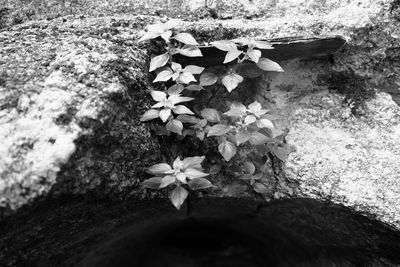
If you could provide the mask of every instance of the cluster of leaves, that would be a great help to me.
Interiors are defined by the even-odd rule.
[[[156,72],[156,76],[153,82],[174,83],[163,91],[151,90],[151,96],[156,103],[142,115],[141,122],[157,120],[157,134],[162,135],[176,134],[177,138],[181,140],[189,135],[202,141],[211,138],[217,141],[219,151],[228,167],[241,166],[240,178],[248,181],[258,193],[256,180],[261,178],[265,173],[265,158],[268,153],[272,153],[282,160],[286,158],[291,148],[273,136],[273,124],[267,110],[262,108],[261,104],[256,101],[246,106],[238,102],[231,102],[229,110],[223,113],[216,109],[206,107],[196,112],[182,103],[190,102],[195,99],[184,95],[188,93],[199,92],[222,84],[229,93],[237,88],[244,79],[238,71],[242,66],[253,72],[271,71],[282,72],[283,70],[278,63],[263,57],[260,49],[274,49],[269,42],[245,38],[230,41],[226,40],[216,41],[210,44],[226,53],[223,64],[223,70],[216,72],[211,68],[207,69],[194,65],[183,66],[172,59],[175,54],[180,54],[187,57],[201,57],[202,53],[196,40],[188,33],[178,33],[173,29],[180,21],[172,20],[166,23],[147,26],[148,30],[139,41],[143,41],[160,37],[165,43],[166,52],[151,59],[149,72]],[[148,172],[155,176],[143,182],[144,187],[155,189],[160,189],[171,186],[175,186],[170,195],[170,200],[178,210],[188,195],[188,190],[199,190],[213,187],[210,181],[205,178],[209,174],[202,172],[201,162],[206,158],[203,156],[185,158],[183,161],[178,157],[171,166],[166,163],[156,164],[149,168]],[[237,164],[236,160],[246,162]]]

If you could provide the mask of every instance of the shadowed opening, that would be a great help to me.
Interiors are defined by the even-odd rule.
[[[109,242],[102,244],[89,254],[80,266],[121,266],[154,267],[205,266],[209,267],[256,266],[394,266],[400,264],[399,235],[395,230],[343,207],[320,203],[309,200],[299,200],[273,203],[272,205],[259,207],[256,211],[240,209],[240,200],[232,200],[226,207],[222,204],[199,213],[195,213],[190,217],[164,220],[160,218],[147,221],[140,225],[124,230]],[[235,201],[239,209],[235,210]]]

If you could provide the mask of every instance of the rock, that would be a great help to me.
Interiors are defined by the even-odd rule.
[[[292,35],[315,36],[325,36],[329,34],[339,34],[346,37],[347,45],[332,57],[315,59],[278,61],[286,72],[279,74],[270,74],[258,82],[260,93],[255,97],[281,118],[274,121],[277,136],[288,129],[287,142],[295,146],[297,151],[291,154],[287,162],[279,170],[274,194],[275,198],[290,197],[311,197],[343,204],[400,228],[399,203],[398,195],[400,190],[398,164],[400,152],[399,147],[399,123],[400,87],[399,64],[400,48],[397,37],[399,31],[397,27],[399,7],[396,1],[337,2],[320,5],[309,13],[303,13],[311,8],[298,4],[298,8],[284,9],[290,1],[277,1],[275,11],[282,10],[281,14],[272,12],[266,20],[245,23],[241,20],[220,21],[221,25],[227,29],[240,29],[244,35],[273,38],[279,38]],[[212,30],[213,26],[199,23],[194,24],[195,29]]]
[[[352,116],[350,108],[342,107],[343,97],[327,92],[313,95],[300,107],[293,110],[290,119],[291,127],[286,141],[296,146],[297,151],[291,154],[283,169],[283,176],[294,185],[295,195],[327,200],[353,207],[357,210],[373,214],[383,221],[391,223],[399,227],[400,223],[399,211],[400,203],[398,196],[400,192],[399,167],[398,163],[400,159],[400,108],[391,98],[388,94],[380,93],[373,99],[367,102],[363,115],[359,117]]]
[[[143,46],[135,43],[146,24],[155,21],[155,17],[127,16],[92,18],[86,15],[81,17],[56,18],[50,21],[31,21],[0,32],[1,54],[0,104],[1,136],[0,185],[0,206],[15,209],[46,195],[82,194],[100,197],[124,198],[130,196],[141,197],[145,194],[139,187],[144,168],[159,158],[158,142],[151,138],[148,128],[139,122],[139,117],[151,103],[146,91],[150,86],[146,67],[148,56]],[[284,74],[270,74],[257,81],[258,87],[264,90],[255,96],[283,119],[274,121],[277,134],[283,133],[285,128],[290,128],[286,141],[298,147],[287,163],[279,168],[277,179],[265,185],[261,191],[276,197],[310,196],[320,199],[328,199],[370,214],[399,227],[395,186],[388,188],[387,183],[394,184],[397,170],[397,106],[399,102],[399,53],[397,20],[399,10],[394,1],[384,0],[309,2],[281,0],[264,5],[262,20],[247,21],[239,19],[210,21],[204,20],[182,23],[181,30],[189,31],[201,42],[249,36],[267,39],[282,38],[295,35],[306,38],[339,35],[346,37],[347,45],[333,57],[278,62],[286,69]],[[362,183],[369,185],[362,195],[353,188]],[[380,144],[372,146],[372,140]],[[392,156],[385,156],[388,150]]]
[[[131,203],[127,198],[154,197],[139,187],[146,167],[160,160],[161,148],[146,126],[139,122],[139,118],[152,103],[147,90],[152,88],[147,70],[149,55],[161,49],[136,43],[146,24],[160,20],[150,16],[107,16],[96,18],[91,15],[99,13],[100,5],[94,11],[67,17],[55,17],[51,20],[32,21],[17,25],[6,20],[0,33],[0,200],[1,213],[16,212],[2,222],[0,257],[9,265],[53,265],[61,262],[71,265],[82,259],[92,246],[107,242],[111,231],[124,230],[120,226],[166,215],[178,216],[167,201],[156,202],[150,212],[145,211],[149,200]],[[379,222],[385,222],[400,230],[399,198],[400,120],[400,55],[398,22],[400,11],[398,1],[298,1],[280,0],[266,3],[252,0],[261,12],[256,14],[260,19],[248,20],[238,19],[240,12],[234,12],[233,20],[192,20],[181,25],[181,30],[190,32],[201,42],[247,36],[271,39],[299,36],[305,39],[337,35],[346,37],[347,44],[333,56],[300,59],[276,58],[286,72],[265,74],[251,83],[244,83],[251,92],[256,92],[252,97],[267,106],[274,115],[275,135],[286,135],[285,141],[297,148],[284,164],[275,158],[269,164],[272,177],[262,178],[255,188],[264,199],[310,197],[312,202],[331,202],[339,204],[347,215],[340,215],[325,205],[315,213],[303,209],[304,199],[296,204],[296,215],[284,212],[297,200],[286,200],[289,204],[273,210],[272,220],[280,222],[285,216],[288,230],[300,224],[297,232],[317,233],[316,244],[324,243],[329,250],[334,243],[347,252],[349,242],[362,251],[374,252],[379,261],[390,257],[383,251],[389,244],[397,256],[399,249],[395,230]],[[242,183],[226,177],[216,182],[223,190],[212,192],[216,196],[254,196],[254,192]],[[326,217],[345,228],[339,235],[325,234],[321,227],[331,223]],[[221,3],[218,13],[233,12]],[[248,2],[239,0],[233,4],[234,9]],[[358,211],[370,218],[357,215],[357,219],[351,219]],[[308,228],[309,219],[313,224],[318,217],[318,224]],[[212,205],[225,204],[218,199]],[[85,197],[99,202],[82,201]],[[335,226],[329,231],[336,233]]]
[[[157,141],[149,138],[149,130],[139,122],[139,118],[150,103],[146,90],[149,86],[146,73],[147,55],[143,50],[133,48],[128,44],[137,31],[137,21],[132,21],[133,27],[118,35],[118,27],[109,27],[110,19],[90,20],[65,22],[33,22],[0,33],[1,53],[1,72],[2,81],[1,90],[0,141],[0,208],[14,210],[49,192],[53,188],[52,194],[83,193],[90,191],[101,191],[103,196],[108,196],[135,191],[138,187],[138,179],[146,166],[157,156]]]
[[[201,8],[206,7],[206,0],[184,0],[182,4],[182,7],[185,9],[192,11],[194,11]]]

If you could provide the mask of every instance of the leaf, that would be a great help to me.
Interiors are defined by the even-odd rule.
[[[249,140],[251,144],[256,145],[260,145],[264,144],[270,140],[270,138],[258,132],[252,132],[251,135],[250,140]]]
[[[193,157],[188,157],[183,160],[183,167],[184,169],[188,168],[199,169],[197,170],[202,170],[201,162],[202,164],[203,160],[204,162],[205,156],[197,156]]]
[[[201,115],[202,117],[210,122],[216,123],[221,121],[219,120],[221,120],[219,111],[218,111],[215,109],[210,108],[206,108],[201,111]]]
[[[180,135],[182,135],[183,125],[181,121],[175,119],[170,121],[166,124],[166,129],[172,132],[176,133]]]
[[[184,202],[186,199],[188,195],[188,191],[183,188],[184,187],[178,186],[171,192],[170,199],[173,205],[179,210],[181,206]]]
[[[237,151],[236,146],[232,143],[228,141],[223,141],[218,147],[218,149],[220,153],[227,162],[235,155]]]
[[[172,168],[166,163],[161,163],[153,165],[147,169],[147,172],[150,174],[156,175],[159,174],[165,174],[172,170]]]
[[[172,31],[169,30],[165,32],[160,35],[165,41],[165,42],[169,42],[169,40],[172,35]]]
[[[215,74],[211,72],[205,72],[201,74],[200,79],[200,85],[203,86],[209,86],[215,84],[218,80],[218,76]]]
[[[247,115],[249,116],[246,116],[244,121],[246,126],[247,125],[248,125],[252,123],[256,122],[256,117],[252,115]]]
[[[223,63],[225,64],[234,60],[239,57],[242,53],[242,51],[235,49],[237,50],[229,50],[224,59],[224,62]]]
[[[243,46],[245,46],[250,44],[253,42],[249,39],[244,37],[240,38],[238,38],[233,40],[234,42],[239,44]]]
[[[259,50],[253,49],[249,51],[248,50],[247,54],[251,60],[255,62],[256,63],[258,62],[261,56],[261,51]]]
[[[194,178],[196,179],[192,179],[188,184],[189,188],[192,190],[197,190],[206,189],[212,187],[214,187],[213,186],[210,181],[204,178]]]
[[[161,183],[162,177],[152,177],[142,182],[141,185],[146,188],[154,189],[158,189]]]
[[[251,133],[249,133],[242,131],[244,132],[240,132],[235,135],[235,139],[238,146],[239,145],[248,141],[251,137]]]
[[[233,73],[228,75],[227,75],[223,77],[222,82],[223,84],[227,89],[230,92],[235,89],[238,85],[240,83],[243,81],[243,77],[237,74]]]
[[[270,43],[267,41],[257,41],[259,40],[255,41],[255,47],[259,48],[260,49],[274,49],[274,48],[271,43]]]
[[[204,140],[205,132],[201,130],[197,130],[199,131],[196,131],[196,137],[202,141]]]
[[[148,33],[149,32],[158,33],[158,35],[159,35],[165,31],[166,29],[165,30],[165,25],[161,23],[156,23],[158,24],[152,24],[147,26]]]
[[[182,65],[178,63],[174,62],[172,62],[171,65],[171,69],[176,73],[178,73],[182,71]]]
[[[203,67],[198,66],[194,65],[187,65],[183,70],[184,72],[188,72],[192,74],[198,74],[202,73],[205,68]]]
[[[258,128],[266,128],[273,129],[274,127],[274,126],[270,120],[266,119],[261,119],[257,120],[256,124]]]
[[[242,104],[238,102],[234,102],[230,105],[230,109],[226,112],[223,114],[230,117],[241,117],[245,115],[247,110],[245,106]]]
[[[248,105],[248,111],[254,114],[258,114],[256,113],[262,110],[262,106],[261,105],[258,101],[256,101],[252,102],[252,103]]]
[[[199,119],[193,116],[187,115],[183,114],[185,115],[179,115],[176,119],[184,123],[190,123],[195,124],[199,122]]]
[[[191,57],[201,57],[203,56],[200,49],[196,46],[189,45],[185,45],[184,47],[178,50],[178,54],[179,53],[184,56]]]
[[[176,81],[177,77],[178,78],[180,74],[180,72],[175,72],[172,76],[172,80],[175,81]]]
[[[144,41],[147,40],[156,38],[161,35],[159,34],[161,33],[150,31],[146,32],[138,41],[139,43]]]
[[[179,84],[176,84],[168,88],[168,95],[178,95],[185,89],[183,85]]]
[[[198,124],[197,122],[196,125],[192,126],[198,129],[200,129],[204,128],[207,124],[208,123],[206,119],[201,119],[203,120],[199,120]]]
[[[211,42],[211,46],[212,45],[218,49],[223,51],[227,51],[237,49],[237,48],[236,44],[231,41],[227,40],[219,40],[221,41],[217,41]]]
[[[254,164],[250,162],[245,162],[244,165],[244,169],[246,173],[252,175],[255,171],[256,169]]]
[[[154,100],[158,102],[163,101],[165,101],[167,97],[165,93],[165,92],[153,90],[152,92],[151,90],[151,95]]]
[[[169,78],[170,80],[173,74],[174,74],[172,70],[168,68],[169,69],[164,70],[159,73],[158,74],[155,79],[154,81],[153,79],[153,83],[158,82],[164,82],[169,80]]]
[[[140,121],[147,121],[155,119],[159,117],[159,110],[151,109],[147,111],[141,116]]]
[[[171,184],[175,183],[176,179],[177,178],[173,175],[167,175],[163,177],[159,186],[159,189],[163,188]]]
[[[257,66],[261,69],[265,71],[271,71],[280,72],[284,72],[284,71],[279,64],[269,59],[265,58],[260,58],[258,62],[257,61]]]
[[[222,124],[217,124],[211,127],[210,127],[207,135],[208,137],[213,136],[219,136],[223,135],[227,133],[231,130],[230,126]]]
[[[181,172],[180,172],[176,175],[176,179],[185,184],[187,184],[187,179],[185,178],[187,178],[185,174]]]
[[[184,102],[192,101],[195,98],[187,97],[183,97],[179,95],[171,95],[168,99],[169,102],[175,105],[176,104]]]
[[[174,161],[172,165],[172,168],[175,170],[179,169],[179,170],[183,168],[183,161],[179,158],[181,157],[177,157]]]
[[[188,114],[193,115],[194,113],[189,109],[185,106],[183,105],[177,105],[174,109],[173,107],[173,112],[176,114]]]
[[[160,110],[159,116],[161,120],[165,123],[171,115],[171,109],[167,108],[163,108],[165,109]]]
[[[191,73],[187,72],[183,72],[179,74],[178,82],[180,82],[184,84],[189,84],[191,82],[195,82],[196,80],[195,78]]]
[[[203,172],[198,170],[198,169],[191,168],[187,168],[184,172],[184,173],[189,179],[200,178],[208,176],[209,174]]]
[[[261,194],[267,194],[271,192],[269,191],[267,186],[261,183],[257,182],[256,181],[253,185],[253,190],[258,193]]]
[[[174,36],[175,41],[176,40],[187,45],[199,45],[198,43],[191,34],[187,33],[180,33]]]
[[[175,28],[181,23],[182,23],[183,20],[181,19],[172,19],[168,20],[168,21],[164,23],[164,27],[167,29]]]
[[[192,85],[187,85],[189,86],[185,87],[186,90],[191,91],[200,91],[205,89],[201,86],[196,84],[190,84]]]
[[[151,72],[160,67],[162,67],[168,62],[169,58],[169,54],[167,53],[160,55],[152,58],[150,63],[150,67],[149,71]]]

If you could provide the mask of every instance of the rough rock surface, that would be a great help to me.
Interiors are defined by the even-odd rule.
[[[350,108],[342,107],[343,97],[329,93],[322,93],[308,96],[307,104],[293,110],[290,118],[291,124],[287,141],[296,146],[297,151],[291,154],[284,167],[284,176],[292,183],[297,184],[293,189],[298,196],[305,196],[332,201],[354,207],[358,210],[373,214],[385,221],[400,226],[400,202],[399,198],[400,190],[400,168],[398,163],[400,159],[400,107],[394,103],[389,95],[382,93],[366,103],[365,114],[359,117],[352,116]]]
[[[287,142],[296,146],[298,151],[291,154],[288,160],[279,171],[278,180],[271,190],[275,198],[294,196],[304,196],[333,201],[349,206],[400,227],[399,198],[400,189],[398,164],[400,152],[399,146],[400,64],[399,27],[399,1],[327,1],[323,3],[315,1],[273,1],[277,5],[262,19],[246,23],[241,20],[227,20],[220,23],[227,28],[239,28],[247,34],[275,38],[294,35],[321,36],[332,34],[342,35],[348,38],[348,44],[331,59],[280,61],[286,73],[275,75],[267,75],[260,86],[263,90],[258,98],[278,115],[282,115],[282,120],[275,120],[277,134],[288,128]],[[195,27],[212,30],[213,26],[206,22],[199,22]],[[259,9],[263,8],[263,3],[252,1]],[[222,11],[230,8],[218,2]],[[246,1],[235,1],[244,6]]]
[[[139,117],[150,103],[146,91],[149,86],[146,68],[147,55],[144,49],[138,48],[135,42],[144,26],[157,18],[120,15],[116,17],[92,18],[61,17],[50,21],[33,21],[0,31],[0,107],[0,142],[0,206],[15,209],[50,191],[54,194],[94,192],[102,196],[118,196],[139,195],[138,186],[143,168],[158,156],[157,142],[151,139],[147,128],[138,122]],[[335,201],[376,216],[399,227],[397,165],[399,154],[398,142],[399,67],[399,1],[295,1],[274,1],[272,12],[261,11],[260,19],[202,20],[183,24],[182,29],[189,31],[201,41],[249,36],[272,38],[300,35],[307,36],[343,35],[349,38],[348,45],[330,61],[322,59],[281,62],[287,72],[268,77],[258,98],[285,118],[276,122],[278,132],[289,126],[288,142],[298,147],[280,171],[278,181],[271,189],[276,198],[290,196],[308,196]],[[349,108],[342,100],[352,103]]]
[[[138,27],[143,27],[140,18],[126,23],[109,19],[99,20],[71,20],[64,23],[57,22],[32,22],[0,33],[1,50],[0,121],[0,207],[16,209],[31,200],[48,192],[57,181],[58,185],[54,193],[83,193],[89,190],[102,187],[106,193],[121,192],[137,184],[137,180],[132,178],[140,174],[141,161],[151,162],[152,156],[157,157],[157,144],[155,140],[150,139],[148,129],[139,122],[139,118],[148,104],[147,90],[148,84],[146,72],[147,56],[145,52],[132,46]],[[125,30],[120,34],[118,28],[123,26]]]

